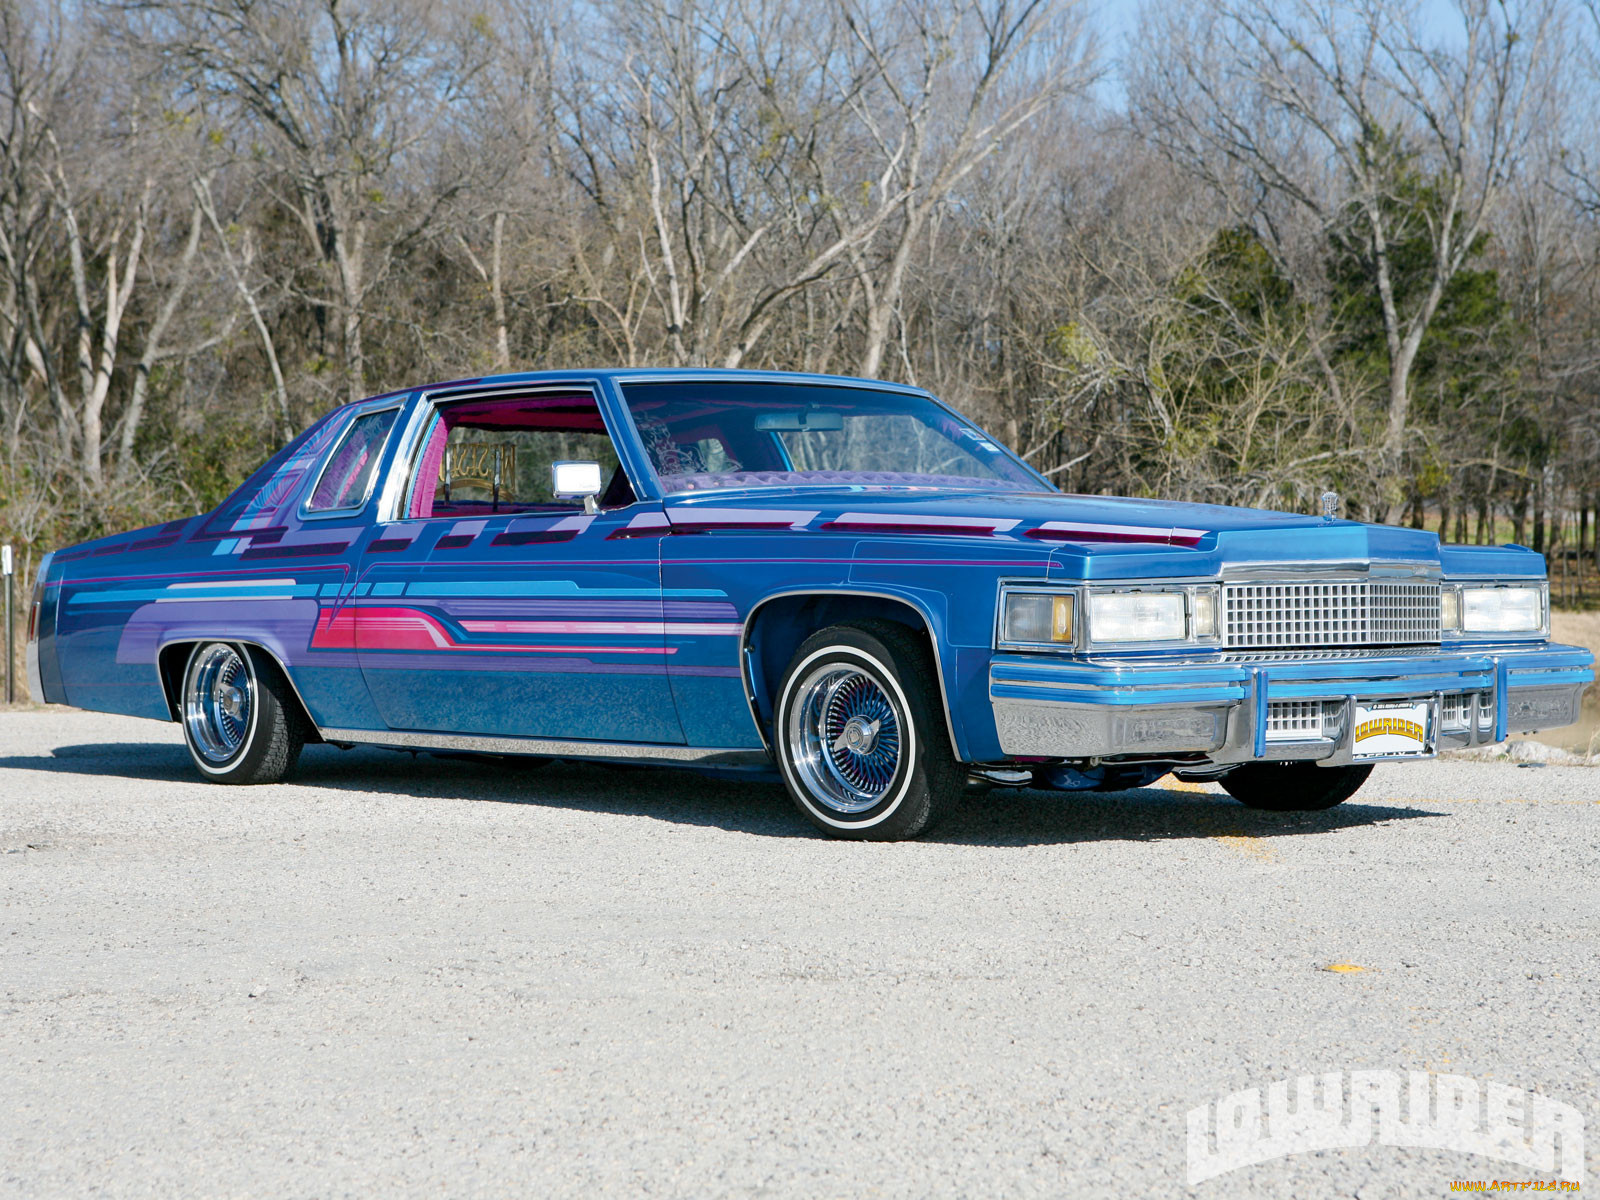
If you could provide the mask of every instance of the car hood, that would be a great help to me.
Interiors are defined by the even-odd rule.
[[[674,496],[665,501],[668,518],[677,532],[704,532],[721,529],[812,530],[858,535],[864,538],[980,539],[1036,548],[1050,573],[1075,578],[1132,578],[1156,575],[1214,575],[1243,564],[1304,564],[1361,569],[1381,564],[1435,574],[1442,564],[1440,541],[1433,532],[1267,510],[1145,499],[998,490],[991,492],[860,486],[844,488],[768,488]],[[1515,573],[1535,573],[1536,555]]]
[[[1091,539],[1110,540],[1116,532],[1177,544],[1194,541],[1205,534],[1231,530],[1321,526],[1324,519],[1297,514],[1203,504],[1114,497],[1002,490],[983,492],[929,488],[857,486],[832,488],[769,488],[680,494],[668,498],[667,511],[674,524],[699,524],[709,515],[728,508],[754,512],[811,511],[815,520],[837,523],[844,514],[870,514],[881,521],[901,518],[908,532],[919,526],[943,532],[985,535],[997,531],[1027,534],[1048,527],[1052,533],[1077,533]]]

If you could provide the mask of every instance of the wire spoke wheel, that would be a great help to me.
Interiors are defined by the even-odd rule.
[[[183,719],[191,744],[198,754],[211,763],[224,764],[239,754],[249,734],[255,699],[250,671],[234,647],[217,643],[204,648],[187,672],[183,704]]]
[[[861,814],[882,802],[891,790],[901,767],[904,717],[875,677],[860,669],[835,663],[816,668],[800,683],[790,714],[789,748],[794,769],[818,802],[841,814]]]

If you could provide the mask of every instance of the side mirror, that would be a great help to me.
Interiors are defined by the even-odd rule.
[[[597,461],[557,461],[552,464],[552,493],[555,498],[564,500],[577,499],[582,500],[585,511],[592,514],[598,511],[595,499],[603,490],[601,466]]]

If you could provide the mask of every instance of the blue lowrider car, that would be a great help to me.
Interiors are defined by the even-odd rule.
[[[399,391],[338,408],[291,442],[213,512],[55,552],[43,563],[28,622],[32,693],[49,702],[180,722],[197,770],[220,783],[280,780],[308,741],[476,754],[679,764],[710,771],[778,774],[802,812],[829,835],[879,839],[915,837],[949,811],[973,779],[1066,789],[1135,787],[1166,773],[1216,780],[1245,805],[1277,810],[1324,809],[1354,794],[1377,761],[1417,758],[1575,721],[1593,656],[1548,641],[1548,591],[1542,557],[1520,547],[1443,546],[1432,533],[1288,513],[1062,494],[994,439],[921,390],[871,381],[755,372],[623,370],[511,375]]]

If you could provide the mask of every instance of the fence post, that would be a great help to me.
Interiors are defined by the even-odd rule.
[[[13,617],[13,587],[14,559],[12,545],[0,546],[0,579],[4,588],[4,618],[6,701],[8,705],[15,703],[15,683]]]

